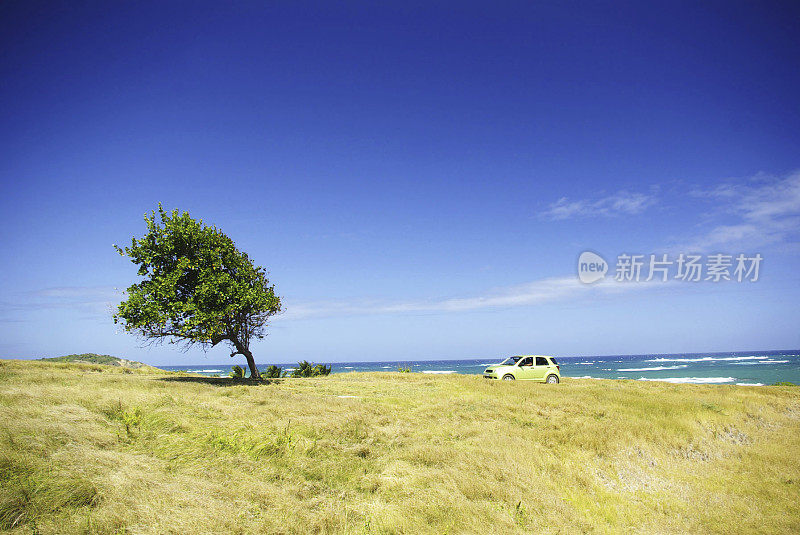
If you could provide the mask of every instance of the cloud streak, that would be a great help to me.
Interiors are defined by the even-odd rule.
[[[641,213],[656,202],[656,198],[652,195],[622,190],[611,195],[596,200],[582,199],[573,201],[564,196],[549,206],[547,210],[542,213],[542,218],[550,220],[564,220],[573,218],[612,217],[622,215],[633,215]]]
[[[601,295],[610,295],[633,291],[640,291],[658,287],[665,288],[665,283],[621,283],[608,279],[592,285],[582,284],[575,275],[537,280],[523,284],[495,289],[473,296],[425,300],[388,302],[371,301],[351,302],[324,302],[287,304],[287,312],[276,318],[280,321],[355,315],[413,314],[467,312],[491,309],[513,308]]]
[[[51,287],[17,294],[17,300],[0,302],[0,321],[6,322],[13,321],[23,321],[19,318],[27,313],[48,310],[71,310],[85,317],[95,319],[109,319],[114,307],[121,301],[123,294],[121,290],[110,286],[69,286],[67,287]]]

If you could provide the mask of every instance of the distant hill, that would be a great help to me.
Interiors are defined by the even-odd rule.
[[[135,369],[144,368],[152,367],[140,362],[112,356],[108,355],[103,355],[91,353],[85,353],[83,354],[75,354],[50,358],[43,358],[38,360],[53,362],[64,362],[79,363],[98,364],[123,367]]]

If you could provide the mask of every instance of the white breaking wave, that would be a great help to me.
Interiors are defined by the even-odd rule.
[[[685,364],[684,365],[666,366],[649,367],[641,368],[635,368],[619,369],[616,371],[652,371],[667,370],[685,368],[689,366]]]
[[[766,356],[752,356],[730,357],[712,357],[693,358],[659,358],[643,360],[646,362],[699,362],[722,361],[760,360],[771,358]]]
[[[738,365],[755,365],[768,364],[783,363],[787,363],[792,362],[789,360],[761,360],[753,362],[738,362],[733,364]]]
[[[740,382],[742,383],[736,383],[736,385],[745,386],[764,386],[763,383],[746,383]]]
[[[730,377],[694,377],[672,378],[646,378],[642,377],[637,380],[644,381],[657,381],[673,383],[709,384],[720,383],[727,383],[734,382],[736,378]]]
[[[425,370],[421,372],[423,373],[430,374],[451,374],[456,373],[455,371],[451,370]]]

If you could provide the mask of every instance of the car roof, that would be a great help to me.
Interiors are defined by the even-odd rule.
[[[554,357],[547,355],[513,355],[516,357],[521,357],[519,358],[528,357],[539,357],[554,358]]]

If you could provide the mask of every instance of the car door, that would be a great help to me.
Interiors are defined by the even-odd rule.
[[[517,379],[522,380],[531,380],[535,378],[534,369],[534,364],[533,357],[524,357],[519,361],[518,366]]]
[[[543,357],[535,357],[535,365],[532,372],[534,379],[539,380],[544,380],[546,375],[550,369],[550,363],[547,358]]]

